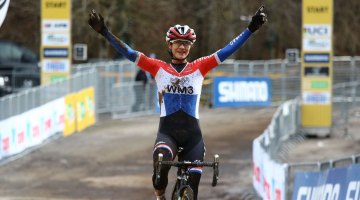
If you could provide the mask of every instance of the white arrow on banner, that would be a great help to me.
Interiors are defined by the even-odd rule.
[[[7,12],[10,2],[10,0],[0,0],[0,28],[6,16]]]

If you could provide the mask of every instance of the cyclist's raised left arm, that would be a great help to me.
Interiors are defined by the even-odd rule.
[[[252,34],[253,33],[261,27],[267,20],[266,14],[264,12],[264,8],[265,7],[261,6],[252,18],[252,19],[248,27],[239,35],[228,44],[228,45],[216,52],[218,59],[222,62],[226,59],[243,45]]]
[[[261,27],[267,20],[266,14],[264,12],[264,8],[265,7],[261,6],[252,18],[252,20],[246,29],[239,35],[223,48],[219,50],[210,56],[198,59],[198,60],[203,62],[200,66],[200,71],[202,72],[203,76],[205,76],[207,72],[214,68],[219,64],[225,60],[243,45],[251,35]]]

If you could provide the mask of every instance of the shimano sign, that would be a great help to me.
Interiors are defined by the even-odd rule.
[[[10,0],[0,0],[0,28],[2,24],[5,19],[8,9],[10,2]]]
[[[294,190],[292,200],[356,200],[360,199],[360,164],[355,164],[348,167],[334,168],[323,171],[319,171],[301,172],[297,173],[295,177]]]
[[[213,92],[214,106],[217,107],[230,107],[253,106],[269,106],[271,103],[271,86],[269,78],[237,77],[215,77],[214,80]]]

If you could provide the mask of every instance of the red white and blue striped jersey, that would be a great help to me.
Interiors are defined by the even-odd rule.
[[[203,81],[206,73],[218,65],[220,62],[216,54],[200,58],[192,62],[187,63],[181,72],[177,72],[174,67],[170,64],[157,59],[150,58],[141,53],[139,53],[138,59],[135,61],[138,66],[144,70],[149,72],[155,79],[157,85],[160,111],[160,117],[168,116],[180,110],[198,119],[199,117],[199,105]]]

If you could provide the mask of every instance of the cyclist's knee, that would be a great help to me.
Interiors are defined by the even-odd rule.
[[[163,145],[159,145],[155,146],[153,153],[154,167],[154,173],[152,179],[153,183],[153,187],[158,190],[162,190],[165,189],[168,183],[168,173],[171,167],[172,166],[162,166],[160,172],[160,179],[156,184],[155,179],[155,171],[156,163],[158,160],[158,154],[161,153],[163,154],[163,160],[165,161],[169,161],[173,159],[173,154],[171,150],[171,148],[164,144]]]
[[[161,153],[163,154],[163,160],[164,160],[168,161],[173,159],[174,156],[173,153],[172,149],[167,145],[165,144],[159,144],[154,147],[153,154],[153,159],[155,163],[158,159],[158,154]]]

